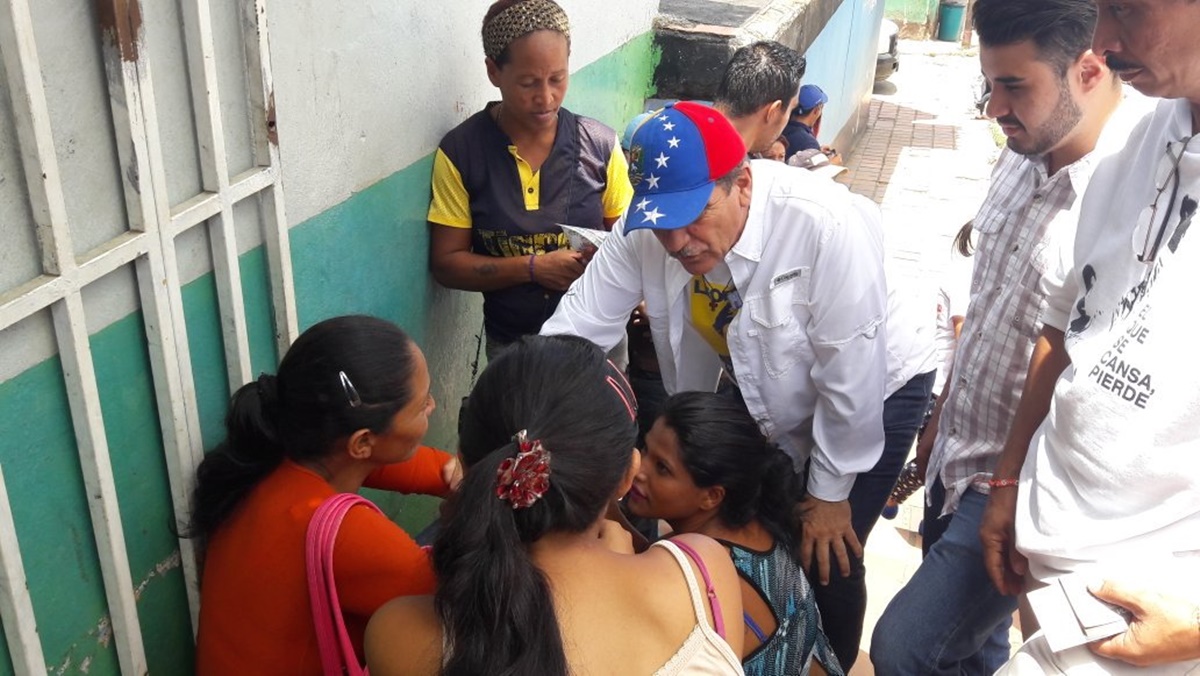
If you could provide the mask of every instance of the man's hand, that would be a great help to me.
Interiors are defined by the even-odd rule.
[[[582,248],[577,250],[581,254],[584,265],[590,262],[595,255],[600,250],[595,246],[590,243],[586,243]]]
[[[982,520],[979,534],[983,548],[985,569],[998,590],[1004,595],[1015,595],[1024,591],[1024,578],[1027,571],[1027,562],[1024,556],[1017,551],[1015,545],[1015,521],[1017,494],[1017,487],[992,488]]]
[[[828,585],[830,578],[831,552],[837,559],[842,577],[849,577],[851,567],[849,552],[860,558],[864,552],[851,524],[851,510],[848,500],[830,503],[809,495],[798,506],[801,525],[800,554],[803,568],[811,572],[814,556],[817,569],[817,578],[822,585]]]
[[[556,291],[564,291],[583,273],[586,262],[586,258],[583,253],[567,249],[559,249],[548,253],[534,257],[534,269],[533,276],[536,283],[548,289]]]
[[[456,491],[461,483],[463,478],[462,466],[457,456],[455,456],[442,466],[441,477],[451,493]]]
[[[1089,590],[1098,598],[1129,610],[1133,617],[1124,633],[1089,644],[1089,648],[1098,655],[1123,661],[1138,666],[1147,666],[1200,658],[1200,607],[1177,597],[1170,597],[1144,589],[1129,587],[1113,581],[1106,581],[1100,586]]]
[[[839,166],[843,166],[843,159],[837,150],[828,146],[822,146],[821,150],[827,157],[830,163]]]

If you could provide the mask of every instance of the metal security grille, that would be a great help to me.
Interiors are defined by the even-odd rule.
[[[182,201],[170,199],[160,129],[179,120],[159,119],[146,47],[147,38],[139,0],[100,0],[96,3],[113,129],[128,222],[123,233],[79,256],[73,246],[66,197],[70,189],[59,169],[52,128],[29,0],[0,0],[0,47],[41,259],[41,275],[12,289],[0,289],[0,331],[49,308],[64,376],[121,672],[142,675],[147,667],[107,442],[86,322],[83,291],[96,281],[129,265],[135,270],[177,525],[186,522],[191,482],[202,448],[183,306],[176,239],[201,224],[207,227],[218,297],[229,384],[233,389],[251,378],[249,339],[233,224],[235,207],[245,202],[257,210],[267,257],[277,344],[281,355],[298,333],[288,238],[280,178],[265,0],[237,0],[244,78],[238,83],[218,82],[218,56],[210,0],[180,0],[188,71],[172,75],[189,79],[202,189]],[[0,470],[0,614],[17,674],[46,674],[3,477]],[[231,176],[221,95],[249,100],[251,168]],[[196,558],[192,542],[181,538],[179,544],[194,627],[198,611]]]

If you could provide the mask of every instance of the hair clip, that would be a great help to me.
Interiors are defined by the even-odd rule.
[[[345,371],[338,371],[339,375],[340,381],[347,398],[349,405],[353,408],[361,406],[363,402],[358,392]]]
[[[549,487],[550,461],[550,453],[543,446],[540,440],[528,440],[527,430],[521,430],[512,438],[517,444],[519,451],[515,457],[506,458],[497,469],[496,497],[507,501],[514,510],[530,507],[545,494]]]

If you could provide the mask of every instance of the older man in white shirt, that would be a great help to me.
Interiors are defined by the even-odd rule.
[[[543,334],[572,333],[609,347],[619,341],[628,313],[644,299],[666,389],[670,392],[716,389],[723,368],[766,434],[794,458],[797,471],[808,471],[801,543],[805,564],[817,563],[816,579],[828,583],[833,559],[844,577],[849,577],[852,563],[861,570],[861,545],[851,521],[849,497],[857,476],[874,468],[884,450],[883,405],[888,392],[887,295],[878,211],[874,204],[804,170],[769,161],[746,161],[743,143],[730,123],[714,109],[687,102],[667,107],[640,127],[633,138],[631,168],[636,196],[626,216],[542,329]]]

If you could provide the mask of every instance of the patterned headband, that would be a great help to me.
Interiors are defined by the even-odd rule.
[[[483,40],[485,55],[495,62],[511,43],[523,36],[538,30],[551,30],[563,34],[570,43],[570,28],[567,16],[563,9],[552,0],[521,0],[502,11],[483,27]]]

